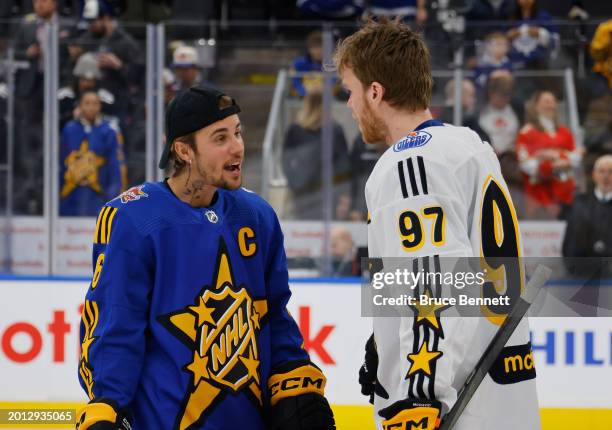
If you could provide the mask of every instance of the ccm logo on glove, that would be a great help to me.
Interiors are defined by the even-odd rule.
[[[286,397],[299,395],[307,393],[317,393],[323,395],[326,382],[326,379],[319,369],[311,365],[297,368],[287,373],[277,374],[270,377],[268,385],[270,390],[272,405],[276,404],[279,400]]]

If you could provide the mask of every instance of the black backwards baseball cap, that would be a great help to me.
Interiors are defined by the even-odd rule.
[[[233,98],[231,105],[224,108],[219,108],[219,101],[225,94],[215,89],[200,87],[193,87],[186,91],[181,93],[174,98],[167,107],[165,116],[166,142],[162,155],[159,162],[159,168],[164,169],[167,165],[173,141],[177,138],[189,134],[242,111]]]

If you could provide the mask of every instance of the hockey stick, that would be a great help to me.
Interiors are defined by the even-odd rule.
[[[456,402],[443,419],[442,423],[439,430],[452,430],[462,413],[486,375],[506,344],[537,295],[541,287],[546,283],[552,272],[550,268],[540,265],[536,269],[533,275],[527,284],[524,296],[519,298],[490,342],[482,356],[466,380],[458,395]]]

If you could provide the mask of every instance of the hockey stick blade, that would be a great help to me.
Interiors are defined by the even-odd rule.
[[[550,268],[540,265],[539,264],[527,285],[525,293],[522,297],[518,299],[500,327],[491,340],[480,359],[468,377],[459,393],[455,403],[443,420],[439,430],[452,430],[461,415],[491,367],[535,299],[540,289],[547,281],[550,277],[552,272]]]

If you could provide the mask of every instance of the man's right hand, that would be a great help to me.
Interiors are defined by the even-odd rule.
[[[117,403],[109,399],[101,398],[96,398],[78,411],[76,419],[76,430],[132,430],[131,424],[126,411],[120,408]]]

